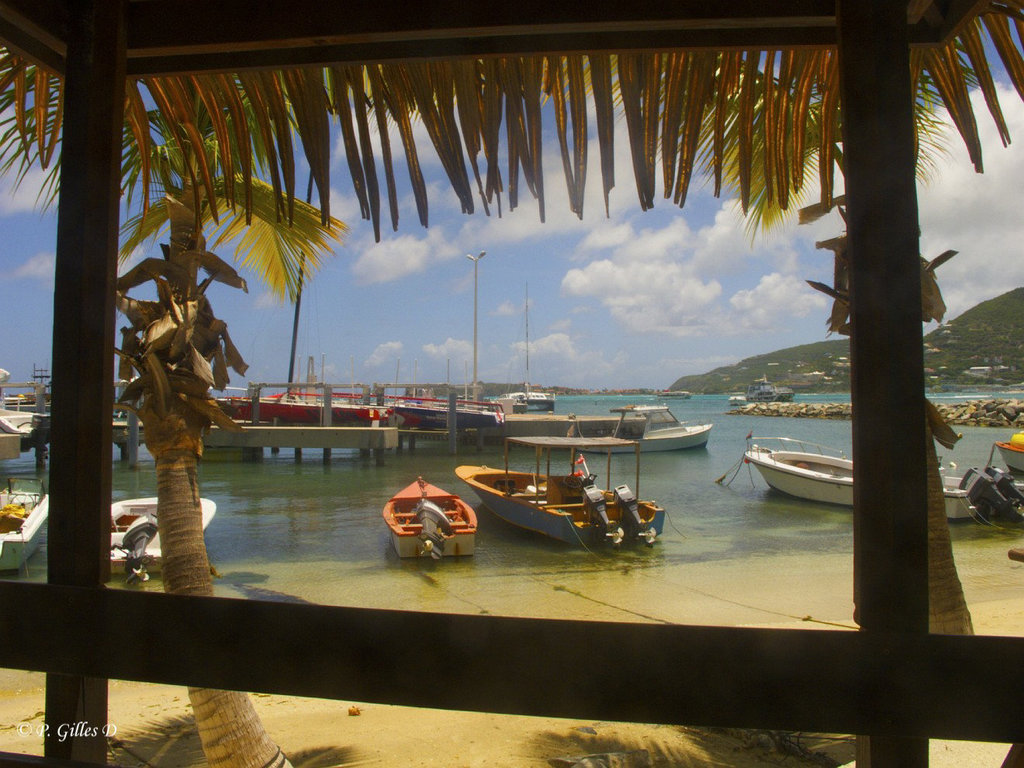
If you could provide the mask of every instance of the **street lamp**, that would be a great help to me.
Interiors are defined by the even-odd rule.
[[[474,264],[474,291],[473,334],[473,399],[478,401],[479,397],[477,371],[477,298],[478,276],[478,262],[486,255],[486,251],[482,251],[476,256],[467,253],[466,258],[470,259]]]

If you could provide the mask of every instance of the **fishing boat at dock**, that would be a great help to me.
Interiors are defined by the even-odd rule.
[[[258,421],[286,425],[321,425],[324,409],[321,395],[316,392],[291,391],[258,398]],[[334,395],[331,406],[331,420],[333,426],[356,425],[365,426],[386,421],[393,412],[388,407],[368,404]],[[249,422],[253,421],[253,402],[251,398],[242,396],[219,398],[218,403],[230,417],[238,421]]]
[[[390,540],[400,558],[430,557],[436,560],[446,556],[464,556],[474,554],[477,519],[474,509],[458,496],[427,483],[421,477],[391,497],[383,509],[383,517],[389,531]]]
[[[498,517],[515,526],[538,533],[571,545],[619,547],[623,544],[642,543],[652,547],[663,528],[665,511],[657,502],[638,499],[640,475],[640,450],[635,441],[626,441],[611,437],[586,438],[578,437],[522,437],[505,439],[505,468],[465,465],[455,468],[456,475],[473,489],[483,504]],[[607,475],[611,472],[611,449],[632,446],[636,457],[636,471],[632,488],[624,482],[604,490],[596,484],[597,476],[590,473],[582,450],[604,449],[607,453]],[[536,464],[532,470],[513,470],[509,468],[509,450],[512,445],[534,448]],[[552,453],[557,450],[567,452],[568,458],[564,473],[552,471]]]
[[[399,422],[399,426],[406,429],[431,430],[447,430],[449,413],[449,400],[429,397],[400,397],[389,400]],[[504,424],[504,411],[498,403],[457,399],[455,406],[455,416],[458,429],[476,429],[499,428]]]

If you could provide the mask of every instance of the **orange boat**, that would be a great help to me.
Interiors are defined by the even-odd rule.
[[[394,495],[383,508],[383,517],[389,529],[392,543],[400,558],[428,556],[437,559],[447,556],[473,555],[477,522],[473,508],[459,497],[425,482],[421,476],[416,481]]]
[[[994,446],[998,448],[1007,467],[1013,472],[1024,474],[1024,433],[1015,433],[1008,442],[996,442]]]

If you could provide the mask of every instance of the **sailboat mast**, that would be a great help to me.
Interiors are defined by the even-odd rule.
[[[526,374],[525,389],[528,396],[530,389],[529,345],[529,315],[528,308],[529,304],[528,293],[528,284],[527,282],[524,308],[525,318],[525,334],[526,356]]]

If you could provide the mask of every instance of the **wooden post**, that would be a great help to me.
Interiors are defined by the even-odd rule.
[[[840,0],[837,8],[850,271],[854,492],[854,586],[858,624],[866,632],[928,633],[926,444],[918,216],[916,195],[913,108],[906,7],[886,0]],[[858,766],[915,768],[928,765],[928,739],[873,738],[863,743]]]
[[[100,588],[109,576],[112,418],[113,402],[114,295],[117,261],[120,169],[126,59],[125,0],[83,0],[67,7],[68,39],[64,85],[64,122],[55,268],[51,446],[56,470],[51,476],[48,533],[48,579],[55,584]],[[45,756],[106,763],[107,680],[73,675],[47,675]],[[66,735],[77,724],[82,735]]]
[[[453,455],[457,453],[457,396],[454,392],[450,392],[448,400],[448,431],[449,453]]]

